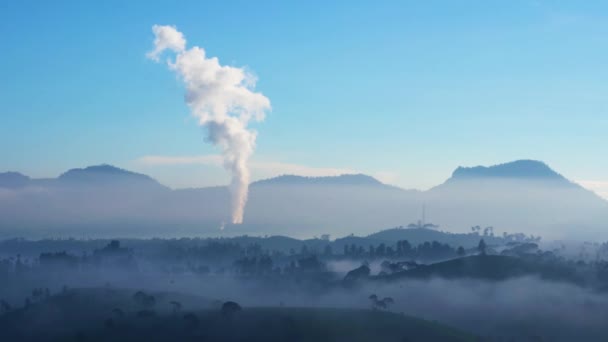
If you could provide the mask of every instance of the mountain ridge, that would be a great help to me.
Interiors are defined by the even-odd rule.
[[[0,188],[18,188],[22,187],[30,181],[30,177],[29,177],[18,172],[9,171],[0,173]]]
[[[17,189],[35,185],[36,186],[78,185],[90,185],[105,186],[112,185],[119,186],[148,185],[156,187],[167,188],[153,178],[147,175],[130,171],[107,164],[101,164],[86,167],[69,169],[55,178],[33,178],[18,172],[8,172],[0,173],[0,188]]]
[[[155,179],[147,175],[130,171],[107,164],[102,164],[80,168],[71,169],[61,174],[56,180],[63,182],[93,183],[105,185],[119,180],[121,183],[131,181],[141,183],[147,183],[165,187]]]
[[[311,177],[296,175],[282,175],[256,181],[250,184],[253,186],[282,185],[340,185],[373,186],[395,187],[384,183],[371,176],[359,173],[361,174],[343,174],[335,176],[329,176]]]
[[[456,180],[461,179],[484,178],[506,178],[529,179],[543,179],[566,180],[566,178],[552,169],[545,162],[534,160],[517,160],[515,161],[489,166],[464,167],[460,166],[452,173],[451,179]]]
[[[380,227],[406,226],[421,219],[421,208],[426,207],[426,222],[438,225],[453,232],[464,232],[475,226],[494,226],[500,231],[523,231],[536,234],[582,233],[594,231],[608,233],[608,202],[581,186],[563,186],[559,184],[573,184],[543,164],[532,163],[541,170],[532,178],[511,177],[508,182],[497,176],[496,168],[481,171],[482,175],[466,178],[475,181],[449,182],[426,191],[409,191],[391,186],[365,175],[347,175],[328,177],[283,176],[253,183],[249,190],[249,198],[245,210],[244,225],[226,225],[228,231],[301,236],[308,236],[324,234],[347,235],[351,233],[366,235]],[[181,231],[186,235],[216,232],[230,217],[231,200],[228,186],[173,190],[162,186],[150,177],[106,165],[82,169],[74,169],[57,178],[44,180],[30,180],[31,189],[0,191],[0,233],[21,232],[26,228],[32,230],[42,227],[92,227],[88,233],[136,230],[142,234],[153,234],[152,229]],[[527,170],[530,162],[525,162],[514,169]],[[17,179],[28,179],[17,175]]]
[[[564,181],[570,184],[575,184],[552,169],[542,161],[524,159],[488,166],[479,166],[469,167],[459,166],[453,171],[451,176],[443,184],[466,180],[493,179],[515,179]],[[311,177],[292,174],[286,174],[255,181],[249,185],[253,186],[280,185],[348,185],[381,186],[409,191],[416,191],[384,183],[373,177],[362,173],[356,174],[344,174],[333,176],[327,176]],[[145,174],[134,172],[107,164],[102,164],[70,169],[55,178],[43,179],[48,181],[53,180],[72,182],[103,181],[109,181],[111,176],[125,180],[134,180],[155,183],[161,186],[167,187],[155,179]],[[9,188],[39,180],[17,172],[5,172],[0,174],[0,186]],[[211,186],[214,188],[223,186]]]

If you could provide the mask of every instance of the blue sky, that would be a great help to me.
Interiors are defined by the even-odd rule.
[[[153,24],[174,25],[185,35],[190,45],[199,45],[223,64],[249,68],[259,77],[256,89],[269,98],[273,108],[264,122],[253,125],[258,132],[257,149],[252,161],[254,179],[282,173],[327,174],[352,171],[370,173],[388,182],[408,188],[427,188],[443,181],[458,165],[489,165],[523,158],[543,160],[560,172],[608,194],[608,67],[608,3],[597,1],[381,1],[308,2],[200,1],[155,1],[54,2],[5,1],[0,4],[0,28],[3,39],[0,60],[0,170],[17,170],[36,177],[55,176],[68,168],[108,163],[149,174],[174,187],[226,184],[229,174],[203,157],[219,152],[203,141],[204,135],[184,103],[184,89],[173,73],[144,56],[152,48]],[[164,163],[150,163],[150,156],[166,158]],[[182,158],[179,165],[166,165],[177,157]]]

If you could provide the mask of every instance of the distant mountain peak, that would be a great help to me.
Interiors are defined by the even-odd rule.
[[[12,189],[24,187],[29,183],[30,179],[29,177],[17,172],[5,172],[0,174],[0,188],[8,188]]]
[[[66,171],[63,175],[71,173],[82,172],[108,173],[121,174],[129,173],[130,174],[134,174],[133,172],[123,169],[114,166],[109,164],[101,164],[99,165],[94,165],[83,168],[76,168]]]
[[[376,179],[370,176],[363,174],[345,174],[337,176],[311,177],[292,175],[283,175],[268,179],[258,181],[253,183],[253,185],[354,185],[377,186],[387,186]]]
[[[469,167],[459,167],[454,171],[450,180],[462,180],[486,178],[528,179],[539,180],[566,180],[563,176],[551,169],[548,165],[541,161],[531,160],[519,160],[487,167],[483,166]]]
[[[157,186],[161,186],[156,180],[146,175],[133,172],[110,165],[106,164],[100,164],[102,165],[87,166],[89,167],[71,169],[59,176],[57,180],[64,182],[68,182],[85,183],[93,185],[98,185],[115,183],[121,185],[152,184]]]

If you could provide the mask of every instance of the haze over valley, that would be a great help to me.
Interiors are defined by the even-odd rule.
[[[198,1],[27,1],[0,1],[0,244],[0,342],[212,341],[217,342],[471,342],[608,341],[608,96],[608,19],[608,3],[600,1],[571,2],[539,0],[485,1]]]
[[[421,221],[424,207],[425,220],[451,232],[469,232],[472,226],[492,226],[496,232],[523,232],[552,239],[573,239],[581,241],[608,231],[608,202],[592,192],[572,182],[539,161],[522,160],[490,167],[458,167],[447,181],[427,191],[407,190],[384,184],[369,176],[361,174],[350,174],[332,177],[306,177],[286,175],[255,182],[251,185],[242,225],[226,225],[224,231],[220,231],[221,225],[230,220],[230,203],[228,187],[215,187],[171,190],[148,176],[105,165],[70,170],[53,179],[33,179],[18,173],[0,173],[1,204],[0,230],[5,236],[42,237],[58,236],[69,237],[150,237],[199,236],[275,234],[306,238],[328,234],[336,236],[367,235],[382,229],[403,226]],[[163,226],[173,227],[168,232]]]

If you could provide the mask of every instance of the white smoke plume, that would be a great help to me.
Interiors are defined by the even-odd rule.
[[[148,58],[158,61],[161,54],[166,51],[173,52],[174,58],[167,58],[167,65],[172,71],[176,72],[187,88],[185,99],[192,113],[207,130],[208,135],[206,140],[221,148],[224,167],[232,173],[230,188],[232,197],[232,223],[239,224],[243,222],[244,209],[247,199],[250,176],[248,161],[255,149],[256,132],[246,128],[250,120],[263,121],[266,112],[271,108],[269,99],[262,94],[254,92],[256,78],[242,68],[221,65],[216,57],[207,57],[204,49],[196,46],[187,49],[185,37],[173,26],[164,26],[154,25],[152,29],[155,35],[154,49],[147,54]]]

